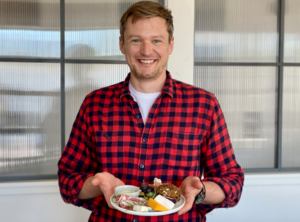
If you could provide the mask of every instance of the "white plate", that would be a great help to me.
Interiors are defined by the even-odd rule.
[[[160,211],[146,212],[141,212],[130,210],[125,209],[120,207],[115,203],[114,204],[113,199],[114,195],[112,195],[110,199],[112,205],[118,210],[125,213],[133,215],[144,216],[157,216],[166,215],[174,213],[178,211],[183,207],[185,203],[185,199],[184,196],[181,195],[181,198],[179,202],[177,202],[172,210],[164,211],[158,212]]]

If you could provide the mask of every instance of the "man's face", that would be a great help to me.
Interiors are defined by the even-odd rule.
[[[166,22],[163,18],[159,17],[146,18],[142,18],[138,20],[132,25],[132,19],[130,16],[126,22],[126,26],[124,34],[124,43],[120,37],[119,43],[121,52],[125,55],[126,59],[131,71],[135,78],[142,80],[153,80],[159,78],[163,74],[165,74],[166,67],[169,55],[172,53],[173,49],[174,41],[174,37],[169,43],[169,34],[167,31]]]

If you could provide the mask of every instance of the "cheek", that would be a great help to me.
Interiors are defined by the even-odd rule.
[[[131,57],[135,56],[138,52],[139,51],[138,47],[130,46],[129,46],[126,51],[126,55]]]
[[[168,57],[170,53],[168,49],[166,48],[158,48],[160,49],[156,49],[156,53],[162,58],[167,58]]]
[[[160,58],[163,60],[167,60],[169,55],[170,54],[166,51],[159,53]]]

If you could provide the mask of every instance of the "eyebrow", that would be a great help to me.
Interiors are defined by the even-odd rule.
[[[129,39],[134,38],[138,38],[141,36],[139,35],[131,35],[127,38]],[[163,39],[165,38],[161,35],[157,35],[159,36],[153,36],[150,38],[159,38]]]

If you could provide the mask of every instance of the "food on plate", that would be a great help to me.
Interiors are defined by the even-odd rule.
[[[153,184],[147,184],[144,180],[139,188],[141,191],[138,197],[132,197],[125,195],[133,192],[128,190],[123,191],[117,196],[113,197],[113,202],[118,204],[118,206],[124,209],[142,212],[161,211],[165,211],[172,210],[177,202],[180,201],[181,196],[181,192],[179,188],[172,184],[166,183],[162,183],[160,179],[155,178]]]
[[[115,197],[119,195],[126,194],[128,196],[133,197],[137,197],[139,196],[141,191],[139,187],[131,185],[122,185],[115,187]]]
[[[142,197],[146,198],[144,199],[154,198],[156,195],[155,187],[151,185],[149,185],[143,181],[144,182],[140,185],[139,189],[140,188],[142,192],[140,192],[139,196]]]
[[[151,198],[150,197],[147,203],[147,205],[153,209],[153,210],[158,211],[167,211],[168,209],[153,199]]]
[[[164,197],[160,195],[157,195],[154,200],[164,207],[169,210],[173,209],[173,208],[175,205],[175,203]]]
[[[148,212],[154,210],[151,208],[146,206],[142,206],[137,205],[133,206],[133,208],[134,211],[144,212]]]
[[[140,184],[140,189],[142,192],[146,192],[146,191],[149,187],[149,185],[148,184],[144,182],[144,179],[141,185]]]
[[[132,197],[124,195],[118,195],[118,196],[113,198],[113,202],[118,204],[119,206],[120,207],[129,210],[133,210],[133,207],[136,206],[147,206],[147,200],[143,199],[145,198],[137,197]]]
[[[135,191],[123,191],[120,193],[135,193]]]
[[[179,201],[181,197],[181,193],[180,189],[175,186],[175,185],[167,183],[165,183],[158,186],[158,188],[156,190],[157,194],[159,194],[167,198],[172,198],[176,200],[177,203]]]
[[[162,183],[161,179],[155,178],[154,181],[154,187],[157,188],[158,188],[158,185],[159,187]]]

